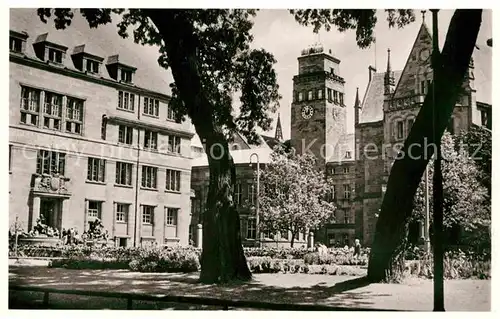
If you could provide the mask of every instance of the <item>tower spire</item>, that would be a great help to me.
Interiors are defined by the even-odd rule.
[[[384,94],[389,94],[393,92],[393,86],[395,85],[394,72],[392,72],[390,58],[390,50],[388,47],[388,52],[387,67],[384,78]]]
[[[386,73],[390,73],[391,71],[390,55],[390,48],[388,48],[387,53],[388,51],[387,67]]]
[[[425,24],[425,18],[426,10],[421,10],[422,16],[422,24]]]
[[[356,126],[359,122],[360,103],[359,96],[359,89],[357,86],[356,90],[356,94],[354,107],[355,115],[355,124]]]
[[[283,142],[283,137],[281,124],[280,117],[280,113],[278,113],[278,117],[276,127],[275,135],[275,139],[276,139],[281,142],[282,140]]]

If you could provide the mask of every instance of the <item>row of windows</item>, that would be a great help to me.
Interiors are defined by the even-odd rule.
[[[39,150],[37,158],[37,165],[36,172],[39,174],[59,174],[64,176],[65,172],[65,167],[66,157],[65,153],[43,150]],[[106,183],[106,160],[97,158],[88,158],[87,173],[87,181]],[[116,162],[116,169],[115,183],[118,185],[132,186],[132,174],[133,164],[122,162]],[[157,181],[158,169],[157,167],[142,165],[141,169],[142,175],[141,186],[145,188],[157,189]],[[180,191],[181,185],[181,172],[177,170],[166,169],[166,183],[165,188],[169,191]]]
[[[298,92],[296,96],[296,101],[301,102],[305,100],[309,101],[316,100],[322,100],[325,98],[324,95],[324,89],[320,89],[318,90],[308,90],[305,95],[304,92]],[[329,101],[339,105],[344,105],[344,93],[333,90],[330,88],[326,88],[327,92],[326,97]]]
[[[82,134],[84,107],[84,101],[80,99],[51,92],[23,86],[21,90],[21,104],[20,108],[21,116],[21,123],[37,126],[41,124],[45,128],[68,132],[66,133]]]
[[[134,128],[130,126],[123,125],[119,125],[118,130],[118,142],[122,144],[129,145],[133,145],[133,134]],[[145,130],[143,139],[142,144],[145,149],[158,150],[158,132],[147,130]],[[167,148],[168,152],[180,154],[181,152],[181,139],[179,136],[171,135],[167,135],[167,141],[168,139]],[[103,117],[102,130],[102,138],[106,140],[106,121]]]
[[[351,197],[352,191],[353,193],[352,186],[349,184],[344,184],[342,185],[343,189],[343,199],[350,199]],[[328,194],[328,199],[329,201],[333,201],[337,199],[337,194],[336,185],[331,185],[331,190]]]
[[[87,216],[88,223],[97,219],[102,219],[102,202],[98,201],[88,201]],[[131,204],[125,203],[116,203],[115,210],[115,221],[121,223],[128,223],[129,217],[129,213]],[[156,206],[145,205],[141,205],[141,218],[142,224],[154,224],[154,217]],[[177,208],[165,207],[165,224],[168,226],[176,226],[177,224],[179,209]]]
[[[135,94],[123,91],[118,91],[118,108],[124,110],[131,111],[131,112],[135,111],[135,105],[136,101],[140,104],[140,96],[136,96]],[[143,97],[143,103],[142,114],[143,114],[155,117],[159,117],[159,101],[160,100],[148,97]],[[167,104],[167,120],[176,121],[175,114],[170,105]]]
[[[335,168],[331,168],[330,172],[332,175],[339,174],[346,174],[350,173],[350,167],[339,167]],[[349,153],[349,157],[350,156],[350,152],[345,152],[347,157],[347,153]]]

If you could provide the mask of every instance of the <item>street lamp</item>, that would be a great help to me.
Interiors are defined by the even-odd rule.
[[[255,155],[256,159],[257,167],[257,188],[256,193],[257,191],[256,200],[256,234],[258,246],[260,249],[261,245],[260,235],[259,214],[260,216],[259,207],[260,186],[260,166],[259,157],[257,153],[252,153],[250,156],[250,165],[252,165],[252,159]]]

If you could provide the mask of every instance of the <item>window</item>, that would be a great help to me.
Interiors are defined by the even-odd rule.
[[[87,59],[86,62],[86,71],[92,73],[99,73],[99,62]]]
[[[157,167],[145,166],[143,164],[142,169],[142,179],[141,186],[147,188],[156,189],[157,187]]]
[[[350,199],[351,195],[350,189],[350,185],[348,184],[344,184],[344,199]]]
[[[248,184],[248,191],[249,203],[252,205],[254,205],[255,201],[255,194],[256,192],[254,184],[252,183],[253,184]]]
[[[45,92],[45,98],[43,110],[43,127],[52,129],[60,130],[61,128],[63,96],[55,93]]]
[[[330,68],[330,72],[332,75],[335,74],[334,68]]]
[[[22,52],[22,40],[14,37],[10,37],[10,51],[20,53]]]
[[[121,143],[125,144],[130,145],[132,144],[132,140],[133,128],[128,126],[120,125],[119,128],[118,142]]]
[[[37,157],[37,174],[57,174],[64,175],[65,167],[65,153],[60,153],[52,151],[43,150],[39,150]]]
[[[303,101],[303,94],[304,93],[300,92],[298,94],[298,99],[299,103],[301,101]]]
[[[116,176],[115,183],[119,185],[126,185],[131,186],[132,184],[132,179],[131,181],[132,173],[132,164],[130,163],[118,162],[116,164]]]
[[[40,90],[30,88],[26,87],[22,87],[21,94],[21,123],[34,125],[38,125],[39,114],[40,108]]]
[[[125,70],[121,69],[121,74],[120,81],[126,83],[132,83],[132,71],[128,70]]]
[[[129,204],[117,203],[116,206],[116,221],[118,222],[127,223],[129,207]]]
[[[171,135],[169,136],[168,137],[168,151],[171,152],[180,154],[181,153],[180,142],[180,137],[178,136]]]
[[[166,172],[166,190],[171,191],[180,191],[180,180],[181,172],[179,171],[167,169]]]
[[[167,120],[176,120],[175,117],[175,112],[174,112],[172,107],[171,105],[167,105]]]
[[[149,115],[157,117],[159,116],[159,100],[157,100],[152,98],[144,97],[144,102],[143,113]]]
[[[397,139],[402,139],[404,136],[404,128],[403,121],[398,121],[396,124],[397,131],[396,134]]]
[[[265,230],[263,233],[263,237],[267,239],[272,239],[274,238],[274,234],[269,230]]]
[[[332,101],[332,89],[328,88],[327,89],[327,97],[329,101]]]
[[[88,222],[93,221],[96,219],[101,219],[101,202],[95,201],[88,201],[88,208],[87,212]]]
[[[102,116],[101,129],[101,138],[102,140],[106,140],[107,130],[107,119],[106,115],[104,115]]]
[[[106,162],[104,159],[94,158],[88,158],[88,165],[87,180],[90,181],[101,182],[105,182],[105,168]]]
[[[487,111],[483,110],[480,111],[481,115],[481,125],[484,126],[488,127],[489,123],[488,122],[488,115]]]
[[[66,116],[66,132],[78,134],[82,134],[83,114],[83,101],[75,98],[67,97]]]
[[[340,105],[344,105],[344,94],[339,92],[339,99]]]
[[[247,221],[247,234],[246,238],[251,239],[256,239],[256,220],[253,218],[249,218]]]
[[[144,148],[148,149],[152,149],[156,150],[157,148],[158,133],[146,130],[144,136]]]
[[[308,100],[313,100],[313,91],[308,91]]]
[[[56,49],[50,48],[49,49],[49,53],[48,57],[49,61],[56,63],[62,63],[63,53],[62,51]]]
[[[131,111],[134,111],[135,101],[135,95],[131,93],[120,91],[118,93],[118,108]]]
[[[345,157],[346,159],[350,159],[351,157],[351,151],[346,151]]]
[[[344,212],[344,222],[345,224],[349,224],[350,223],[350,219],[349,212],[345,211],[347,212]]]
[[[414,122],[414,119],[408,119],[407,122],[407,134],[408,136],[410,132]]]
[[[176,226],[177,224],[177,222],[178,208],[166,208],[167,212],[166,219],[166,224],[169,226]]]
[[[385,184],[381,186],[381,189],[382,195],[385,195],[387,187]]]
[[[236,183],[234,186],[234,202],[236,205],[240,205],[242,202],[242,190],[241,183]]]
[[[339,92],[335,91],[333,91],[333,99],[335,104],[338,104],[339,102]]]
[[[322,100],[320,99],[323,99],[323,89],[319,89],[321,90],[318,90],[318,95],[317,93],[318,99]]]
[[[142,223],[145,224],[151,224],[153,223],[154,213],[154,206],[143,205],[142,208]]]

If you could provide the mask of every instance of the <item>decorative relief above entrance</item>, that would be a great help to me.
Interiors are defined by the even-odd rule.
[[[63,176],[51,175],[44,175],[34,174],[34,179],[33,192],[50,194],[66,196],[70,196],[71,194],[68,189],[69,182],[69,178]]]

